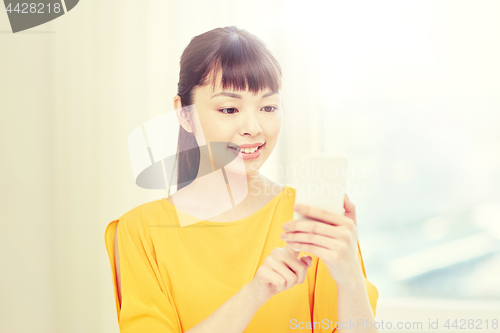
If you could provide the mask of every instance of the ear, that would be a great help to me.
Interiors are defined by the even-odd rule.
[[[182,127],[189,133],[193,133],[193,125],[191,120],[191,116],[189,112],[189,108],[185,107],[182,106],[182,103],[179,95],[176,95],[173,102],[175,111],[179,122]]]

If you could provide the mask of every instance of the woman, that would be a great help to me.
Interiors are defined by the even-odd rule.
[[[310,332],[378,332],[373,326],[378,291],[367,279],[357,241],[357,230],[354,205],[345,197],[344,216],[308,206],[294,206],[305,219],[292,222],[295,192],[293,188],[274,183],[258,172],[275,147],[281,127],[283,115],[280,98],[281,68],[259,38],[235,26],[211,30],[193,38],[181,57],[178,92],[173,101],[180,124],[178,155],[178,190],[174,195],[140,205],[109,224],[106,230],[106,245],[112,268],[119,325],[122,332],[288,332],[295,329]],[[268,189],[280,188],[279,194]]]

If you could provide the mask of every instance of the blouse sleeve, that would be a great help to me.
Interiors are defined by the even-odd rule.
[[[359,241],[357,243],[358,249],[358,253],[357,251],[359,261],[361,266],[364,277],[365,284],[367,291],[370,303],[370,306],[375,317],[376,315],[376,309],[377,303],[379,296],[378,290],[373,283],[370,282],[367,278],[366,272],[361,252]]]
[[[161,277],[157,263],[153,245],[151,239],[148,226],[136,216],[128,217],[124,215],[118,220],[111,222],[106,229],[106,245],[112,268],[115,297],[119,327],[121,333],[134,333],[138,332],[159,333],[181,333],[182,331],[179,318],[170,292]],[[115,229],[117,229],[121,283],[121,305],[118,300],[114,257],[114,237]]]
[[[311,313],[311,322],[320,324],[317,327],[313,327],[313,333],[332,333],[331,327],[337,322],[337,289],[336,282],[331,277],[327,267],[322,260],[315,258],[312,265],[309,269],[314,268],[311,272],[307,271],[310,275],[309,290],[312,291],[310,302],[312,310]],[[363,260],[358,242],[357,247],[358,260],[361,267],[368,296],[370,305],[374,315],[376,315],[376,308],[378,297],[378,290],[367,278]],[[328,324],[329,320],[333,321]],[[326,325],[325,322],[322,320],[326,320]]]

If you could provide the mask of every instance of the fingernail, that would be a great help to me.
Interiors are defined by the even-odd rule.
[[[287,224],[285,224],[281,227],[285,230],[289,230],[289,225]]]

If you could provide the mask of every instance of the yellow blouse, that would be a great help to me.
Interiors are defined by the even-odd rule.
[[[286,185],[282,192],[257,212],[241,220],[230,222],[219,222],[203,221],[180,227],[176,207],[165,198],[139,205],[108,224],[105,233],[105,242],[111,265],[118,321],[121,333],[143,332],[182,333],[195,326],[210,315],[253,278],[258,268],[274,248],[286,246],[286,242],[281,239],[282,225],[293,218],[293,207],[296,190]],[[336,283],[331,277],[325,264],[311,253],[312,260],[305,282],[273,296],[259,309],[245,331],[249,333],[276,332],[290,332],[301,327],[300,332],[333,332],[331,328],[336,322],[337,310]],[[375,316],[378,291],[367,279],[358,241],[358,257],[364,276],[371,307]],[[117,227],[122,299],[120,304],[117,292],[114,252],[114,235]],[[316,323],[315,328],[305,329],[307,322]]]

